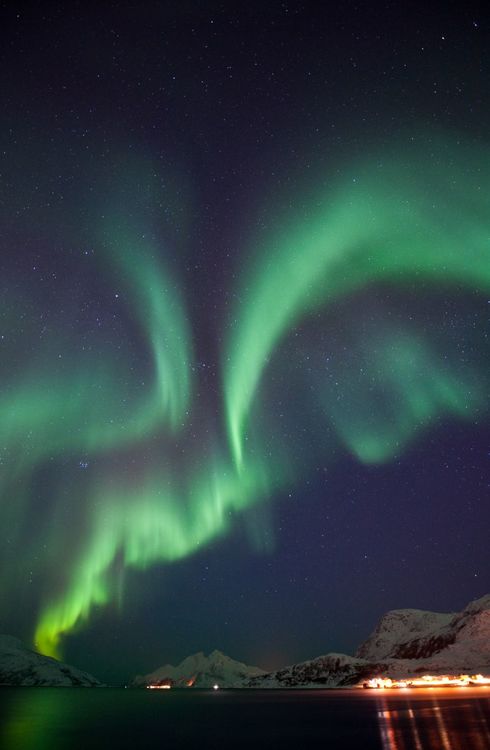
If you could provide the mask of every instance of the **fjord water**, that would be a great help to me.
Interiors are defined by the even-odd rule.
[[[158,691],[119,689],[32,688],[5,688],[0,691],[0,747],[4,750],[83,750],[170,747],[227,748],[273,747],[288,748],[321,747],[343,750],[479,750],[490,748],[490,690],[469,688],[391,691],[294,690],[290,691],[230,690],[174,690]]]

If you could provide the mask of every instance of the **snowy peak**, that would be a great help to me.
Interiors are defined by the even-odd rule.
[[[480,612],[487,610],[490,610],[490,593],[480,598],[471,602],[467,605],[463,611],[462,615]]]
[[[208,658],[209,662],[218,663],[222,663],[233,662],[233,660],[222,652],[216,649],[210,653]],[[237,663],[239,662],[234,662]]]
[[[376,676],[389,676],[400,679],[423,674],[490,674],[490,595],[469,604],[460,614],[443,614],[411,609],[393,610],[383,616],[372,634],[359,648],[355,657],[338,654],[330,654],[251,679],[249,687],[279,688],[284,687],[308,688],[315,687],[343,687],[357,684]]]
[[[391,610],[383,616],[372,634],[359,648],[356,653],[357,658],[370,659],[378,660],[396,656],[405,643],[410,642],[417,638],[422,638],[441,630],[449,625],[455,614],[444,614],[412,609]]]
[[[99,681],[91,675],[54,659],[37,653],[25,647],[19,639],[5,635],[0,635],[0,685],[30,686],[70,686],[93,687],[100,685]]]
[[[199,652],[186,658],[178,666],[166,665],[146,675],[136,677],[133,684],[137,686],[168,684],[175,687],[211,687],[216,684],[222,687],[241,687],[253,677],[264,674],[264,671],[256,667],[249,666],[232,659],[218,650],[214,650],[206,657],[203,652]]]
[[[149,674],[135,679],[134,685],[162,684],[175,686],[212,687],[215,683],[222,687],[281,688],[347,687],[358,684],[375,676],[388,676],[399,679],[426,674],[490,674],[490,594],[470,603],[459,613],[437,613],[413,609],[392,610],[384,615],[369,638],[360,646],[355,656],[331,653],[268,673],[236,661],[216,650],[207,656],[202,652],[190,656],[177,666],[167,665]]]
[[[444,614],[411,610],[396,610],[387,613],[381,620],[373,633],[357,652],[358,657],[370,660],[392,659],[431,660],[440,655],[439,660],[452,662],[456,672],[465,665],[469,668],[490,664],[490,596],[487,595],[467,605],[461,613]]]

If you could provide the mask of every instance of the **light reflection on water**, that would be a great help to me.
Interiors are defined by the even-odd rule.
[[[449,694],[444,690],[422,702],[423,695],[414,696],[412,691],[408,691],[405,704],[398,702],[395,708],[385,690],[377,702],[377,713],[383,750],[488,750],[490,746],[490,698],[483,696],[467,699],[464,687],[459,695]]]
[[[13,710],[4,715],[0,728],[0,748],[8,750],[56,750],[57,742],[53,727],[70,721],[70,709],[73,704],[63,700],[64,688],[19,688],[15,690],[17,699],[14,704]]]
[[[17,688],[0,690],[0,750],[94,750],[112,748],[137,750],[158,747],[178,748],[193,747],[218,749],[222,747],[245,748],[326,748],[333,750],[490,750],[490,690],[478,689],[347,691],[333,690],[249,691],[155,691],[112,689]]]

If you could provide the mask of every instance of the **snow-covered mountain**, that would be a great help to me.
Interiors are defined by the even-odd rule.
[[[398,653],[402,645],[415,639],[429,637],[435,632],[448,626],[455,614],[442,614],[412,609],[391,610],[383,616],[370,637],[357,649],[356,656],[363,659],[374,660],[402,656]]]
[[[132,685],[165,684],[180,687],[212,687],[215,683],[222,687],[281,688],[348,687],[377,676],[388,676],[398,679],[425,674],[490,674],[490,594],[472,602],[460,613],[443,614],[412,609],[394,610],[384,615],[369,638],[359,648],[355,656],[331,653],[268,673],[233,660],[216,650],[206,657],[202,652],[186,658],[179,666],[166,665],[149,674],[135,678]]]
[[[100,686],[100,682],[93,676],[52,658],[41,655],[25,647],[19,639],[5,635],[0,635],[0,685],[31,686],[74,686],[93,687]]]
[[[479,671],[490,668],[490,594],[472,602],[459,614],[440,614],[410,610],[398,610],[388,613],[383,617],[372,635],[358,650],[357,656],[368,660],[391,659],[414,660],[441,666],[453,666],[453,671]]]
[[[354,685],[373,676],[386,674],[388,663],[375,664],[365,660],[343,654],[330,653],[311,660],[289,666],[268,674],[256,677],[249,681],[247,687],[264,688],[321,688],[344,687]]]
[[[133,682],[133,686],[141,686],[163,684],[169,684],[176,687],[193,687],[200,688],[211,687],[216,684],[222,687],[242,687],[252,678],[266,673],[257,667],[248,666],[232,659],[216,649],[207,657],[202,651],[186,658],[178,666],[168,665],[162,666],[153,672],[146,675],[136,677]]]
[[[490,674],[490,594],[469,604],[461,613],[444,614],[411,610],[394,610],[384,615],[372,634],[359,648],[355,657],[338,654],[329,654],[254,678],[247,683],[251,687],[269,688],[288,687],[341,687],[358,684],[369,677],[382,676],[401,678],[424,674]]]

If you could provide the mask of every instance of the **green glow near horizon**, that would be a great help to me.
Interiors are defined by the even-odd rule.
[[[225,446],[210,440],[206,425],[198,436],[200,463],[191,451],[174,467],[164,451],[142,461],[140,480],[125,485],[96,476],[87,492],[88,531],[67,569],[64,584],[56,596],[50,590],[36,628],[35,641],[44,654],[59,655],[62,638],[87,622],[93,609],[115,599],[114,567],[121,559],[124,567],[144,568],[157,563],[171,563],[194,553],[230,530],[235,514],[263,501],[286,483],[302,476],[293,456],[283,455],[283,446],[269,444],[269,415],[256,407],[262,400],[261,386],[281,344],[287,349],[293,330],[330,310],[334,301],[349,300],[371,283],[393,287],[462,288],[472,291],[490,290],[490,247],[486,201],[490,191],[487,170],[481,169],[477,183],[465,174],[465,160],[483,157],[460,147],[461,168],[443,163],[428,170],[421,152],[405,162],[389,158],[366,163],[322,197],[313,195],[310,213],[297,209],[256,244],[255,260],[245,272],[226,342],[222,380],[226,427]],[[173,282],[156,261],[157,248],[122,220],[102,227],[110,274],[128,294],[128,303],[153,355],[154,380],[149,392],[137,399],[128,356],[117,362],[106,356],[97,368],[92,361],[75,376],[62,377],[59,388],[40,398],[49,376],[37,381],[33,375],[12,392],[9,402],[0,404],[0,413],[6,414],[0,435],[16,447],[28,429],[33,430],[36,459],[75,448],[92,451],[115,449],[154,436],[164,438],[181,430],[191,406],[191,339],[181,300]],[[488,376],[472,364],[464,368],[438,347],[437,334],[410,324],[388,326],[385,321],[365,333],[361,324],[353,339],[351,356],[338,364],[335,391],[320,368],[307,392],[316,399],[318,416],[333,433],[333,442],[343,445],[362,462],[378,463],[395,457],[421,428],[444,416],[471,417],[487,408]],[[94,402],[91,389],[102,393]]]
[[[261,251],[251,273],[246,277],[228,344],[224,383],[228,431],[234,461],[238,468],[242,465],[249,415],[263,375],[278,345],[293,326],[314,311],[371,283],[381,281],[401,285],[414,281],[463,285],[469,288],[490,288],[490,248],[487,215],[488,175],[483,172],[479,185],[467,177],[463,168],[441,166],[428,172],[421,154],[415,154],[412,162],[385,164],[381,170],[378,162],[371,162],[359,169],[356,177],[346,178],[345,183],[314,203],[316,207],[308,218],[290,217],[261,243]],[[474,151],[467,158],[475,159]]]
[[[40,651],[46,655],[59,656],[60,637],[87,620],[94,606],[106,604],[115,595],[111,586],[111,568],[118,554],[122,554],[124,566],[143,569],[157,562],[171,563],[199,550],[201,546],[222,535],[229,529],[234,515],[264,497],[271,488],[270,481],[264,469],[259,466],[248,466],[246,473],[237,474],[233,469],[228,470],[225,464],[216,461],[212,467],[198,473],[185,489],[174,482],[170,487],[165,477],[157,474],[136,492],[122,488],[118,491],[110,489],[95,496],[95,505],[100,508],[95,517],[93,533],[85,553],[76,566],[63,596],[44,610],[37,627],[34,640]]]

